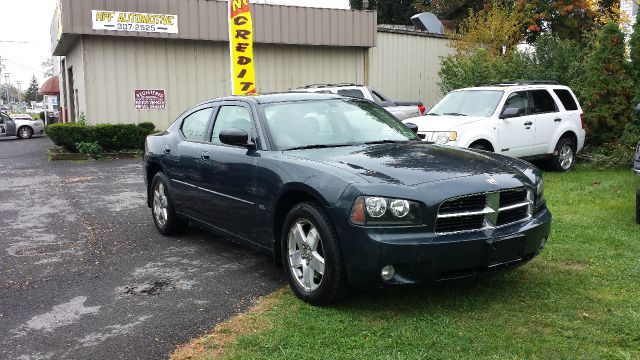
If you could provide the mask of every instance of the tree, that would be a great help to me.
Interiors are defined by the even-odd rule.
[[[410,18],[417,13],[415,6],[416,0],[370,0],[368,9],[373,10],[377,10],[377,17],[379,25],[380,24],[412,25]],[[351,9],[358,10],[363,10],[363,0],[349,0]],[[430,1],[418,1],[418,3],[426,4]]]
[[[54,76],[54,66],[53,59],[49,59],[41,63],[41,66],[44,70],[44,74],[46,77],[50,77]]]
[[[587,124],[588,138],[592,144],[599,145],[617,142],[621,138],[624,129],[630,118],[630,106],[633,95],[633,83],[629,75],[631,70],[625,55],[625,38],[617,23],[609,23],[603,27],[597,39],[597,44],[595,49],[588,59],[584,83],[585,109],[585,119]]]
[[[28,88],[25,92],[25,97],[27,101],[37,101],[41,98],[38,93],[39,89],[39,85],[37,80],[35,76],[33,76],[31,80]]]
[[[414,6],[417,12],[432,12],[438,16],[441,20],[452,20],[457,24],[467,17],[470,11],[477,12],[483,9],[487,6],[488,0],[433,0],[428,2],[422,1],[414,1]]]
[[[16,87],[12,85],[2,84],[0,87],[0,99],[2,99],[6,105],[7,102],[8,104],[7,95],[7,88],[8,86],[9,90],[11,102],[20,101],[23,99],[23,93]]]
[[[525,26],[524,30],[527,35],[527,41],[532,42],[542,33],[551,33],[563,39],[581,41],[584,34],[600,28],[608,22],[618,22],[620,18],[620,0],[576,0],[572,1],[560,0],[515,0],[515,12],[523,14],[525,21]]]
[[[482,10],[475,12],[469,11],[468,17],[461,22],[459,30],[452,43],[453,48],[460,54],[472,54],[479,47],[486,48],[490,57],[500,56],[514,49],[516,45],[522,41],[521,25],[523,18],[519,13],[515,13],[508,7],[497,2]]]

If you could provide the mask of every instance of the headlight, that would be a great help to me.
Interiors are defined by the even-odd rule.
[[[366,196],[361,196],[356,199],[352,208],[350,216],[350,220],[353,224],[360,225],[376,225],[380,226],[389,225],[417,225],[423,223],[422,216],[421,207],[419,203],[407,200],[390,198]]]
[[[456,141],[457,139],[457,132],[453,131],[449,131],[445,132],[429,132],[425,133],[425,139],[423,140],[433,142],[439,144],[445,144],[451,141]]]

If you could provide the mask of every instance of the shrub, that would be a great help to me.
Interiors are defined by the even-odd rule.
[[[511,51],[503,56],[491,57],[486,49],[478,49],[470,55],[459,54],[443,58],[440,73],[441,81],[439,85],[444,94],[455,89],[474,86],[484,83],[490,83],[520,80],[555,80],[562,84],[572,87],[579,97],[583,77],[585,72],[585,61],[589,47],[570,40],[563,40],[551,35],[545,35],[538,38],[533,45],[537,51],[530,53]]]
[[[126,150],[143,150],[145,138],[156,130],[152,123],[144,123],[139,125],[131,124],[103,124],[91,126],[75,123],[61,123],[47,126],[46,131],[49,137],[56,145],[64,147],[73,152],[79,151],[77,144],[84,143],[95,143],[99,145],[101,149],[108,152]]]
[[[102,148],[98,143],[94,142],[81,142],[76,144],[75,144],[77,149],[79,153],[84,154],[88,154],[94,157],[95,157],[99,156],[102,152]]]

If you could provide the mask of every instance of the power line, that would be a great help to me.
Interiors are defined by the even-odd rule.
[[[14,65],[21,67],[30,71],[45,75],[46,75],[46,72],[41,69],[42,70],[37,70],[21,64],[11,60],[5,58],[3,59],[10,63],[11,63]]]

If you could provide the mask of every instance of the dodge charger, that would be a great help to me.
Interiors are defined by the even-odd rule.
[[[370,101],[327,94],[284,93],[254,96],[225,97],[204,102],[187,110],[165,131],[147,138],[144,158],[148,203],[157,230],[164,235],[176,235],[185,231],[188,223],[194,223],[232,241],[267,252],[285,268],[293,291],[300,299],[315,305],[330,304],[345,296],[351,287],[379,287],[447,280],[487,273],[524,264],[542,251],[550,233],[551,215],[545,204],[542,176],[539,170],[525,161],[478,150],[461,149],[423,142],[410,128]]]

